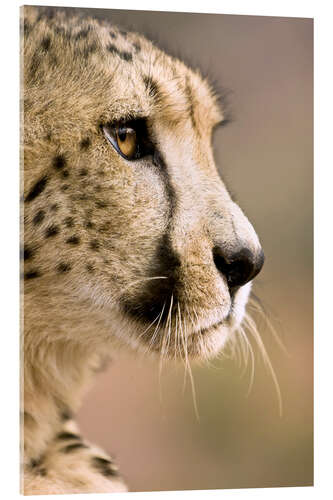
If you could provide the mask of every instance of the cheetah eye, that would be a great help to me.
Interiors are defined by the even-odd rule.
[[[137,139],[135,129],[122,127],[116,130],[116,137],[117,145],[121,153],[128,159],[132,159],[137,149]]]
[[[134,160],[139,159],[152,152],[152,146],[148,138],[147,128],[144,120],[133,120],[126,123],[108,124],[102,126],[103,133],[107,139],[121,156],[128,160]]]

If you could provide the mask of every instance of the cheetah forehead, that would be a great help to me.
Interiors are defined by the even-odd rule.
[[[208,81],[201,76],[199,72],[191,70],[181,61],[168,55],[140,34],[127,31],[106,22],[90,18],[70,17],[59,11],[48,17],[33,7],[24,7],[23,23],[24,37],[24,68],[25,90],[33,100],[33,93],[38,91],[39,99],[44,89],[50,107],[55,103],[59,107],[69,100],[79,108],[89,109],[89,95],[94,105],[94,111],[90,112],[92,119],[98,112],[103,119],[115,120],[128,117],[155,117],[174,123],[181,123],[186,119],[190,118],[197,128],[210,128],[224,119],[223,111],[218,104],[218,97],[213,91]],[[59,85],[64,89],[63,96],[59,95]]]

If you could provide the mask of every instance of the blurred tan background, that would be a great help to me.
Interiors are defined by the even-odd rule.
[[[98,383],[88,396],[79,416],[81,426],[87,437],[100,444],[114,454],[132,491],[290,486],[311,485],[313,480],[313,377],[312,341],[313,309],[312,219],[313,99],[313,22],[309,19],[190,14],[83,9],[83,11],[146,34],[162,48],[200,68],[221,86],[232,92],[229,97],[233,118],[232,123],[218,132],[215,141],[216,159],[224,179],[259,234],[266,256],[264,269],[257,279],[254,289],[269,311],[270,317],[289,351],[288,357],[278,347],[264,323],[259,321],[260,330],[279,380],[283,401],[283,417],[279,416],[276,394],[270,377],[257,355],[253,388],[248,398],[249,371],[242,377],[240,368],[230,360],[215,360],[211,366],[193,367],[200,419],[196,419],[189,384],[183,394],[183,370],[172,365],[164,371],[159,385],[158,368],[153,361],[124,356],[114,361],[107,372],[99,375]]]

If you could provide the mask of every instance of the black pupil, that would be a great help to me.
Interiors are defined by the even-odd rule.
[[[118,138],[119,138],[121,142],[125,141],[127,134],[127,133],[126,129],[119,129],[118,132]]]

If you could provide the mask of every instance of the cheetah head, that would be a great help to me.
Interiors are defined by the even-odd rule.
[[[243,319],[252,281],[263,265],[263,254],[256,232],[237,204],[233,201],[218,173],[212,152],[212,133],[225,118],[208,83],[196,72],[161,51],[143,37],[93,20],[65,20],[59,15],[50,20],[38,19],[33,10],[27,12],[25,23],[24,64],[25,92],[24,98],[25,212],[25,280],[27,293],[41,303],[56,297],[55,313],[59,321],[68,314],[79,311],[85,324],[91,323],[90,339],[107,341],[117,339],[136,348],[163,354],[167,357],[209,358],[221,350]],[[82,337],[74,327],[64,335]]]

